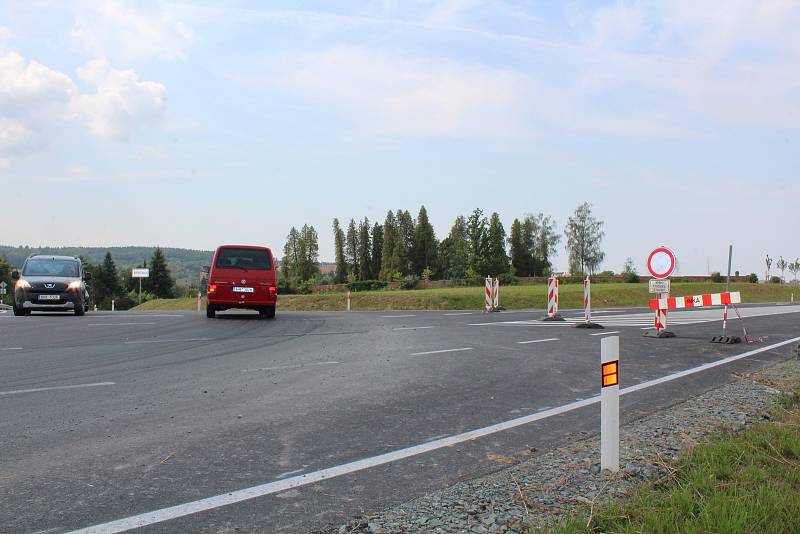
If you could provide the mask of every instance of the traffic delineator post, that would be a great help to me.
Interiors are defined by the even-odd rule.
[[[196,311],[199,312],[201,311],[201,304],[202,298],[201,293],[199,290],[197,293],[197,300],[196,307],[197,307]]]
[[[485,300],[484,311],[485,313],[498,311],[501,309],[499,303],[499,295],[500,283],[498,278],[492,278],[491,276],[487,276],[485,280]]]
[[[351,310],[352,305],[351,302],[351,292],[352,291],[348,290],[347,297],[347,311],[350,312]]]
[[[559,284],[558,279],[554,274],[548,278],[547,307],[547,315],[541,320],[546,321],[566,321],[558,312]]]
[[[112,312],[115,311],[115,301],[113,298],[111,301],[111,310]]]
[[[574,328],[593,329],[600,329],[605,328],[601,325],[591,321],[591,282],[589,276],[587,276],[583,283],[584,289],[584,323],[575,323]]]
[[[601,339],[601,469],[607,469],[612,472],[619,472],[619,398],[620,394],[619,387],[619,353],[620,341],[618,336],[609,336]]]

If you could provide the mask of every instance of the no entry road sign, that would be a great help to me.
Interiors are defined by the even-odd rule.
[[[664,279],[669,277],[674,271],[676,264],[676,260],[674,254],[667,247],[658,247],[650,253],[647,262],[647,266],[648,270],[653,277],[657,279]]]

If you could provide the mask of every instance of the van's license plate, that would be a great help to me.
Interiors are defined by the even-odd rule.
[[[39,300],[60,300],[60,295],[42,294],[41,293],[38,297]]]
[[[254,292],[254,288],[250,287],[233,287],[233,292],[238,293],[252,293]]]

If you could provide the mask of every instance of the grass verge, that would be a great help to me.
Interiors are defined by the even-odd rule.
[[[419,290],[390,290],[355,292],[351,295],[353,310],[369,311],[396,310],[480,310],[483,306],[483,287],[460,287]],[[594,308],[646,306],[651,296],[645,283],[634,284],[606,283],[592,285],[592,304]],[[346,306],[346,293],[319,293],[307,295],[280,295],[278,309],[302,311],[342,311]],[[508,309],[546,308],[546,288],[544,284],[500,287],[501,305]],[[796,291],[800,299],[800,287],[775,284],[758,284],[740,283],[732,285],[732,290],[741,292],[744,303],[789,301],[791,294]],[[196,310],[196,298],[155,300],[149,301],[133,310]],[[672,295],[688,295],[723,292],[725,284],[703,283],[673,283]],[[578,284],[565,284],[560,287],[559,303],[561,308],[583,308],[583,287]]]
[[[600,533],[753,533],[800,533],[800,390],[795,383],[794,390],[784,395],[774,408],[772,420],[755,424],[740,432],[723,436],[692,448],[681,457],[668,480],[647,483],[619,502],[601,505],[593,510],[564,521],[550,531],[555,534]]]

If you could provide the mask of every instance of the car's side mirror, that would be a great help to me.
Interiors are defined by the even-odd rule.
[[[16,280],[20,279],[20,272],[17,270],[13,270],[11,274],[12,279]]]
[[[92,279],[92,273],[90,272],[84,272],[84,280],[88,281]]]
[[[207,275],[210,271],[210,266],[203,266],[202,268],[202,272],[206,273]]]

